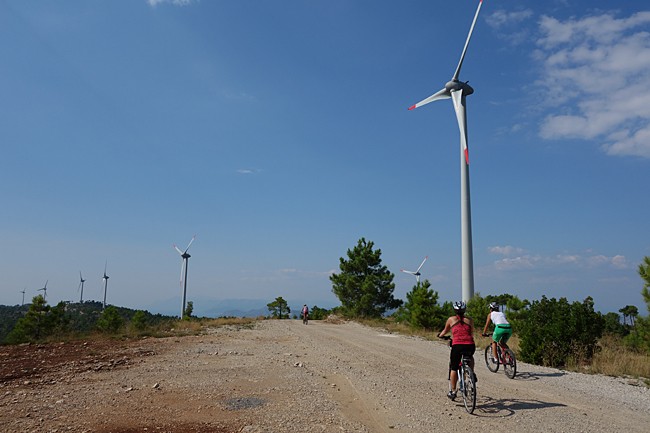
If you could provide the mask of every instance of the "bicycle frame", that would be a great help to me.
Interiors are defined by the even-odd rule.
[[[503,365],[504,372],[509,379],[514,379],[517,367],[516,364],[516,358],[514,353],[505,342],[501,341],[497,342],[496,351],[497,352],[496,363],[491,360],[494,358],[493,354],[492,345],[494,342],[493,340],[485,349],[485,361],[489,370],[495,373],[498,371],[500,365]],[[482,334],[487,337],[493,335],[492,333],[488,334]]]

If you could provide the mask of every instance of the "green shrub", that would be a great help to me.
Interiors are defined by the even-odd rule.
[[[427,330],[442,328],[447,318],[442,309],[438,304],[438,293],[430,288],[430,282],[426,280],[422,283],[417,283],[410,292],[406,293],[407,301],[398,311],[395,316],[398,321],[405,321],[412,326],[418,328],[423,328]]]
[[[131,328],[136,331],[141,332],[145,330],[147,326],[147,315],[145,311],[141,310],[137,310],[133,315],[131,319],[130,324]]]
[[[117,308],[113,306],[109,306],[104,309],[97,322],[97,328],[101,331],[107,333],[113,334],[118,332],[124,323],[124,319],[120,315]]]
[[[6,338],[6,343],[13,344],[40,341],[54,335],[65,333],[68,327],[69,320],[65,317],[65,305],[62,301],[54,307],[49,306],[42,295],[34,297],[30,306],[24,317],[19,319],[14,327],[9,333]]]
[[[571,304],[564,298],[548,300],[544,295],[540,301],[534,301],[530,306],[528,313],[527,320],[521,324],[520,337],[520,356],[523,361],[545,366],[560,367],[570,364],[582,363],[591,359],[597,347],[597,340],[602,336],[603,328],[603,318],[593,310],[594,305],[592,297],[587,298],[582,303],[578,302]]]

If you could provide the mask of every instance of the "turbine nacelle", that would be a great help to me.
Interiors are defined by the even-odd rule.
[[[462,82],[458,80],[451,80],[445,84],[445,89],[450,93],[456,91],[461,90],[465,96],[471,95],[475,90],[466,82]]]

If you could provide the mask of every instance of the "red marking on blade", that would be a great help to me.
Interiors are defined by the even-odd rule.
[[[412,105],[412,106],[408,108],[408,110],[412,110],[416,108],[416,105]]]
[[[469,165],[469,160],[467,147],[464,152],[465,154],[465,156],[466,164]]]

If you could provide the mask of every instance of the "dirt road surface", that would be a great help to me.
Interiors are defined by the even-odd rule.
[[[318,432],[414,432],[539,431],[548,432],[647,432],[650,425],[650,391],[631,380],[564,372],[520,363],[517,377],[513,381],[501,373],[489,373],[477,350],[478,402],[473,416],[466,413],[460,400],[453,402],[446,398],[449,349],[444,343],[397,335],[349,322],[340,324],[312,321],[306,326],[299,320],[261,321],[250,327],[230,326],[208,330],[201,336],[0,347],[0,432],[245,432],[249,433]]]

